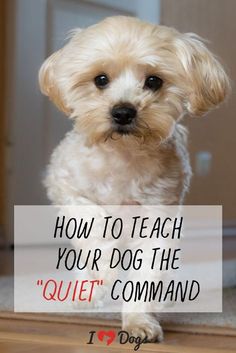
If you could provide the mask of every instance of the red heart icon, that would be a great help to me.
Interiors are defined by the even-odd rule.
[[[106,340],[106,344],[109,345],[113,342],[116,336],[116,335],[115,331],[109,330],[111,331],[98,331],[97,334],[98,339],[103,342],[104,337],[109,337]]]

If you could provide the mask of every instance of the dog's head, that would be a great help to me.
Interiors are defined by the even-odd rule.
[[[91,143],[97,143],[114,137],[126,139],[135,137],[141,141],[151,139],[159,142],[170,136],[176,121],[186,113],[199,116],[214,108],[224,100],[229,90],[229,81],[221,65],[196,35],[190,33],[182,34],[171,28],[149,24],[134,18],[126,17],[111,17],[86,29],[74,31],[69,42],[61,49],[48,58],[41,67],[39,76],[42,92],[50,97],[55,104],[66,114],[75,119],[76,128],[85,134]]]

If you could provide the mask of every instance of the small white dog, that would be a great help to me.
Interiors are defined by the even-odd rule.
[[[178,123],[185,113],[199,116],[214,108],[224,100],[229,90],[229,81],[221,65],[194,33],[182,34],[171,28],[149,24],[135,18],[118,16],[109,18],[86,29],[79,29],[74,31],[69,42],[61,49],[49,57],[42,66],[39,75],[41,90],[68,116],[74,120],[74,128],[53,152],[45,182],[50,200],[56,205],[101,205],[124,204],[169,205],[182,203],[184,195],[188,188],[191,172],[186,145],[186,129]],[[148,336],[149,341],[162,340],[162,330],[157,320],[150,313],[142,314],[123,314],[123,327],[137,336]]]

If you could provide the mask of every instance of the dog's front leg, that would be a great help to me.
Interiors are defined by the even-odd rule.
[[[157,318],[154,313],[136,312],[122,312],[122,326],[124,330],[128,332],[135,337],[139,337],[143,339],[146,338],[148,342],[161,342],[163,339],[163,331]]]
[[[145,339],[149,342],[161,342],[163,339],[163,331],[158,320],[156,312],[161,310],[162,306],[157,305],[157,303],[152,301],[147,301],[142,298],[136,300],[134,294],[135,290],[133,286],[131,293],[131,299],[127,302],[123,302],[122,313],[122,326],[125,331],[129,332],[132,336],[136,337],[140,337],[141,339]],[[130,268],[125,279],[135,285],[137,284],[141,284],[145,282],[151,283],[156,281],[156,271],[152,271],[148,270],[147,266],[142,266],[139,271],[136,271],[132,268]],[[144,251],[142,258],[143,260],[143,264],[148,262],[150,259],[150,252],[149,247],[145,248],[145,243],[142,243],[142,248]],[[139,243],[134,243],[134,247],[138,247]]]
[[[87,264],[83,271],[75,271],[75,278],[83,280],[85,279],[89,281],[98,280],[103,282],[102,285],[94,287],[93,294],[91,302],[80,302],[75,305],[75,309],[81,311],[91,310],[92,311],[102,311],[109,295],[109,289],[111,285],[117,277],[116,270],[110,271],[110,258],[112,249],[118,247],[117,242],[119,241],[110,236],[103,238],[103,235],[105,223],[105,218],[109,215],[105,205],[104,206],[93,204],[90,200],[83,197],[78,197],[71,199],[71,205],[61,207],[61,210],[67,218],[82,218],[90,224],[92,219],[94,219],[93,226],[90,231],[89,238],[83,237],[74,237],[71,241],[75,250],[80,251],[80,257],[81,265],[88,263]],[[99,258],[94,262],[94,256],[100,252]],[[88,252],[90,252],[90,259],[87,263]]]

